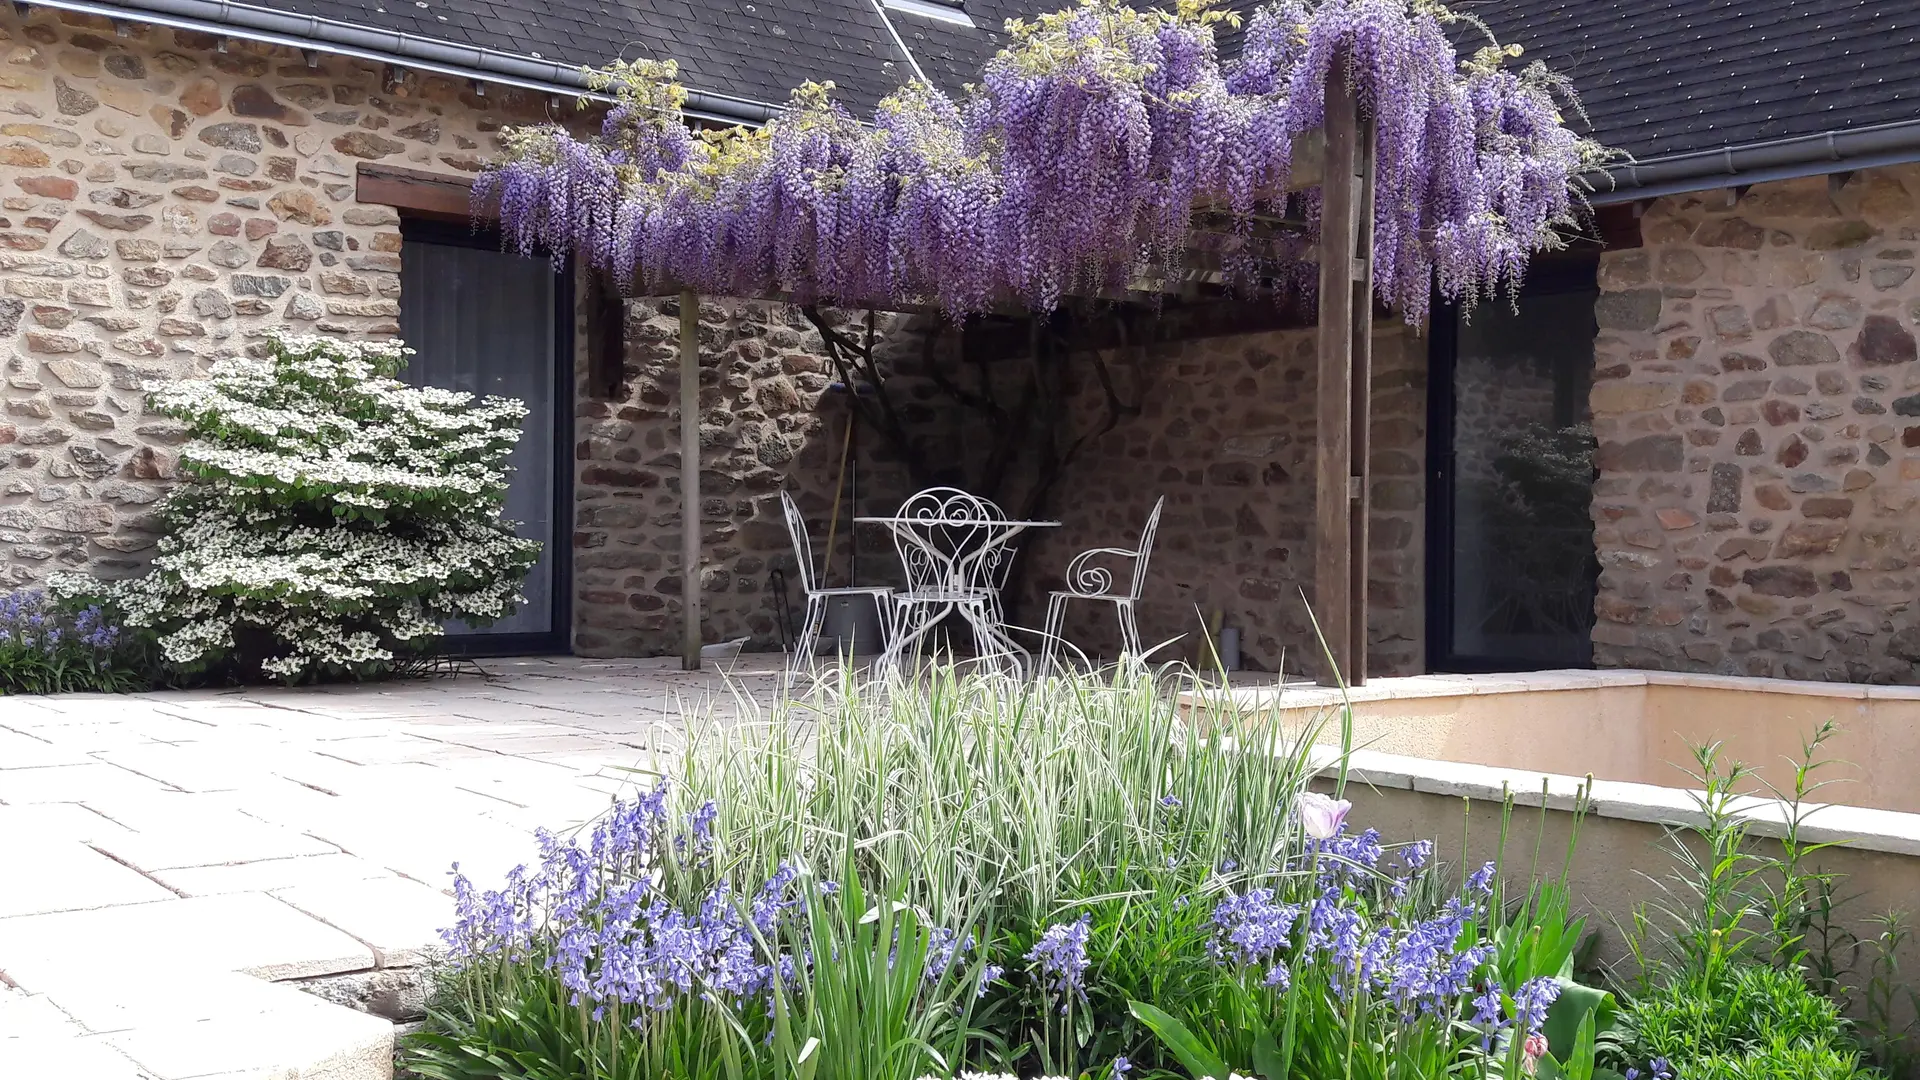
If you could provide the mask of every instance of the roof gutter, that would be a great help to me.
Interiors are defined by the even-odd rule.
[[[326,19],[217,0],[29,0],[35,6],[192,31],[326,53],[547,93],[611,100],[608,95],[590,91],[580,67]],[[683,111],[692,118],[731,124],[760,125],[778,110],[766,103],[689,89]]]
[[[1671,156],[1616,166],[1586,176],[1593,189],[1588,201],[1595,206],[1622,203],[1694,191],[1751,184],[1920,161],[1920,120],[1893,123]]]

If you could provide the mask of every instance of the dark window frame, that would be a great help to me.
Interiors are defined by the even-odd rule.
[[[463,657],[488,657],[571,654],[573,622],[573,541],[574,453],[576,418],[575,327],[576,314],[575,275],[570,260],[554,259],[554,419],[552,525],[551,555],[553,571],[552,628],[546,632],[475,633],[441,638],[440,655]],[[402,243],[426,243],[500,252],[504,246],[497,227],[416,216],[403,211],[401,222]]]
[[[1435,297],[1429,327],[1427,398],[1427,476],[1425,546],[1425,667],[1429,672],[1470,673],[1541,670],[1538,660],[1495,656],[1462,656],[1454,650],[1455,585],[1453,551],[1456,487],[1454,432],[1455,374],[1458,358],[1458,306]],[[1520,298],[1595,289],[1600,254],[1584,245],[1563,254],[1536,259],[1519,293]],[[1486,303],[1507,304],[1505,295]],[[1581,667],[1592,668],[1592,657]]]

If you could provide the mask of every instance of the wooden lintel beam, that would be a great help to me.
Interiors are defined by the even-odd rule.
[[[356,200],[362,203],[391,206],[417,216],[464,221],[477,217],[472,202],[472,177],[395,166],[361,163],[356,174]],[[498,218],[498,208],[496,199],[481,208],[477,216],[483,219]]]

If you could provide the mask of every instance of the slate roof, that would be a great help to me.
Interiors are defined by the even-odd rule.
[[[275,0],[280,10],[574,65],[603,63],[617,57],[678,60],[683,81],[694,89],[770,104],[785,102],[792,87],[805,80],[834,80],[841,99],[863,113],[912,74],[870,0]]]
[[[1573,80],[1601,141],[1646,159],[1920,118],[1920,2],[1906,0],[1493,0],[1470,6],[1503,41],[1513,40]]]
[[[1517,42],[1573,80],[1591,117],[1595,136],[1642,159],[1920,118],[1920,3],[1915,0],[1458,0],[1458,6],[1482,17],[1503,41]],[[884,21],[875,0],[274,0],[277,9],[570,64],[602,62],[615,56],[675,58],[694,89],[765,103],[783,102],[792,86],[805,79],[831,79],[850,108],[862,113],[913,73],[895,34],[931,78],[952,90],[975,77],[981,63],[1004,43],[1004,20],[1065,5],[1074,0],[963,0],[972,29],[889,8]],[[1255,0],[1237,0],[1228,6],[1247,12]]]

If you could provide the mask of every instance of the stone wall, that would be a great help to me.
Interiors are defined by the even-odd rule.
[[[1184,635],[1164,656],[1201,661],[1201,618],[1216,611],[1242,634],[1243,661],[1254,670],[1316,673],[1322,659],[1302,595],[1312,596],[1316,360],[1314,332],[1310,328],[1171,343],[1149,359],[1143,412],[1095,443],[1065,477],[1053,513],[1064,525],[1034,536],[1021,609],[1036,627],[1045,615],[1045,592],[1063,587],[1063,570],[1077,551],[1093,547],[1133,547],[1156,497],[1167,500],[1138,615],[1142,640],[1150,645]],[[1370,666],[1374,675],[1412,674],[1423,670],[1424,491],[1426,342],[1396,322],[1375,324],[1369,612]],[[1112,657],[1119,647],[1111,606],[1076,602],[1070,609],[1064,635],[1082,649]]]
[[[1920,240],[1920,170],[1903,167],[1855,172],[1842,184],[1822,177],[1660,199],[1641,220],[1644,248],[1608,252],[1601,266],[1593,405],[1600,475],[1592,505],[1602,570],[1593,642],[1599,665],[1854,681],[1916,681],[1920,628],[1915,612],[1920,531],[1912,524],[1920,480],[1920,365],[1915,364],[1920,282],[1913,279]]]
[[[701,514],[704,554],[700,576],[705,641],[749,637],[756,649],[779,646],[778,602],[768,590],[771,571],[781,570],[797,625],[803,602],[802,587],[777,493],[788,489],[808,519],[818,563],[828,563],[827,539],[851,411],[838,390],[818,334],[797,308],[775,303],[706,300],[701,306]],[[682,616],[678,355],[679,301],[639,300],[627,303],[626,366],[615,398],[595,399],[580,372],[574,547],[574,648],[581,655],[651,655],[678,651]],[[869,433],[849,458],[847,500],[841,508],[827,584],[847,585],[852,546],[849,528],[854,513],[889,513],[913,488]],[[893,572],[893,556],[864,534],[860,582],[885,583]],[[913,335],[904,326],[887,336],[886,349],[911,348]],[[938,428],[937,411],[924,409],[918,418],[930,438]],[[850,501],[856,474],[861,505]],[[912,397],[912,380],[895,390]]]
[[[540,103],[503,88],[480,97],[458,80],[407,74],[388,82],[378,65],[229,40],[45,10],[8,7],[0,22],[0,339],[5,345],[4,411],[0,413],[0,569],[9,584],[32,582],[61,567],[118,575],[140,568],[154,539],[148,509],[164,489],[182,433],[176,423],[144,413],[141,381],[193,377],[217,358],[243,350],[269,327],[286,324],[328,333],[386,335],[397,332],[400,234],[393,208],[355,203],[355,164],[375,160],[461,175],[476,170],[502,122],[538,115]]]
[[[393,207],[357,203],[356,166],[369,160],[465,176],[479,170],[501,126],[545,115],[542,99],[330,56],[30,8],[0,13],[0,337],[6,344],[0,427],[0,571],[15,585],[70,567],[110,576],[138,571],[155,539],[149,508],[171,482],[180,426],[144,412],[142,382],[194,377],[280,324],[351,336],[397,333],[401,234]],[[1163,345],[1149,413],[1091,448],[1055,503],[1067,526],[1036,544],[1022,615],[1034,622],[1072,552],[1135,537],[1153,491],[1171,496],[1142,625],[1150,639],[1191,632],[1195,605],[1244,628],[1249,663],[1310,669],[1314,652],[1298,590],[1311,583],[1312,335],[1278,332]],[[849,413],[835,393],[817,334],[793,308],[731,301],[702,306],[703,570],[707,638],[779,642],[768,572],[784,569],[790,600],[801,596],[776,492],[793,490],[824,544]],[[680,613],[676,303],[630,302],[626,372],[612,398],[594,397],[579,353],[573,598],[575,649],[593,655],[656,654],[677,648]],[[1376,671],[1419,670],[1424,349],[1392,330],[1378,337],[1373,628]],[[932,462],[966,480],[982,441],[921,373],[923,333],[901,320],[885,336],[896,396]],[[871,432],[854,455],[863,503],[840,514],[890,511],[915,486]],[[862,530],[861,581],[886,582],[897,572],[884,538]],[[1069,628],[1099,650],[1111,645],[1084,611]],[[847,581],[851,546],[843,530],[833,558],[832,584]]]

